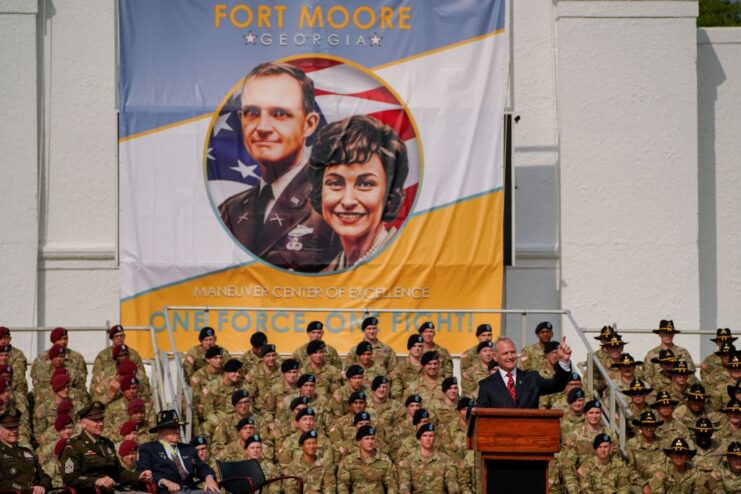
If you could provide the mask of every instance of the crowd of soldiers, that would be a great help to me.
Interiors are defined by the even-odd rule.
[[[477,343],[460,356],[461,382],[454,376],[451,353],[435,341],[435,324],[426,321],[407,340],[408,357],[400,361],[392,348],[378,339],[378,319],[368,316],[361,325],[363,339],[343,358],[323,340],[324,326],[315,320],[306,326],[308,340],[289,357],[281,356],[263,333],[252,334],[248,351],[236,356],[218,345],[215,331],[208,326],[199,331],[199,343],[186,352],[181,365],[193,397],[193,444],[199,457],[217,472],[216,461],[258,460],[267,477],[301,476],[306,493],[480,493],[478,460],[465,441],[471,408],[475,406],[478,382],[498,369],[491,325],[481,324],[476,330]],[[662,342],[640,362],[624,351],[626,343],[610,326],[600,331],[598,356],[612,383],[620,389],[629,403],[629,415],[615,418],[629,423],[625,455],[615,445],[618,436],[603,421],[605,380],[597,380],[595,391],[584,389],[580,375],[574,371],[564,393],[541,397],[540,407],[562,410],[562,449],[549,468],[549,491],[645,493],[741,492],[741,356],[732,345],[735,338],[727,328],[717,330],[718,350],[701,364],[699,381],[689,353],[672,342],[677,331],[671,321],[662,321],[656,331]],[[25,376],[28,360],[10,342],[10,330],[0,327],[0,450],[19,461],[0,464],[0,486],[42,494],[39,488],[92,487],[102,473],[116,482],[115,490],[142,490],[136,471],[139,444],[157,439],[151,389],[139,354],[125,343],[125,328],[116,325],[107,331],[112,344],[97,355],[88,389],[86,365],[81,355],[70,348],[67,331],[60,327],[51,332],[51,348],[36,358],[31,368],[32,392],[28,392]],[[519,366],[552,378],[558,352],[551,323],[543,322],[534,329],[539,341],[521,350]],[[289,480],[269,485],[270,494],[298,492],[298,483]],[[90,456],[90,437],[100,450]]]

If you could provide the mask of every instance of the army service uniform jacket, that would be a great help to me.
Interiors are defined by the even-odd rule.
[[[16,489],[24,492],[30,492],[35,485],[46,487],[47,491],[51,490],[51,479],[45,474],[36,458],[30,449],[0,442],[0,489]]]
[[[91,491],[95,489],[95,482],[100,478],[108,476],[120,484],[136,485],[138,479],[138,475],[123,468],[116,454],[113,442],[106,438],[101,436],[96,439],[91,438],[87,433],[83,432],[73,437],[68,445],[62,453],[61,459],[62,477],[66,486],[77,488],[78,492],[82,489]]]

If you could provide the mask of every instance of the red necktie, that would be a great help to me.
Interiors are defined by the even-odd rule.
[[[506,374],[507,378],[507,388],[511,397],[513,401],[516,401],[516,393],[515,384],[511,372],[507,372]]]

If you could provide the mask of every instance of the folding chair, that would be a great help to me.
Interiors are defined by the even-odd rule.
[[[284,480],[296,480],[299,486],[299,492],[303,494],[303,481],[300,477],[294,476],[283,476],[267,479],[258,461],[256,460],[245,460],[232,462],[217,461],[217,467],[222,480],[218,483],[219,487],[224,489],[231,494],[252,494],[261,490],[263,487],[272,483]]]

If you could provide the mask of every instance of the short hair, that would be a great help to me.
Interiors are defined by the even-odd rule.
[[[504,342],[508,342],[512,344],[515,348],[516,350],[516,346],[514,342],[511,338],[504,336],[500,336],[494,343],[494,349],[498,352],[497,347],[499,343]]]
[[[386,177],[385,201],[382,221],[392,221],[397,217],[404,197],[404,184],[409,171],[408,153],[405,144],[394,129],[374,118],[364,115],[355,115],[327,125],[320,130],[313,145],[309,162],[309,172],[312,188],[310,197],[312,206],[317,213],[321,214],[322,206],[322,185],[325,168],[332,165],[366,163],[376,154],[380,158]]]
[[[315,110],[315,94],[314,83],[312,79],[308,77],[304,71],[297,67],[286,63],[272,62],[267,62],[258,65],[251,70],[245,77],[241,86],[242,96],[244,93],[244,87],[249,79],[259,77],[276,76],[285,74],[295,79],[298,83],[302,91],[303,109],[307,115]],[[241,95],[240,97],[240,110],[241,108]]]

